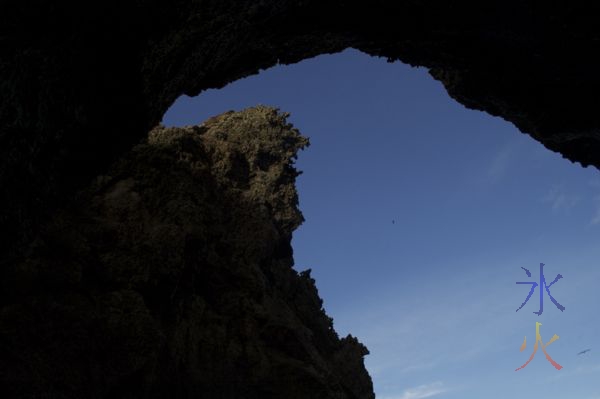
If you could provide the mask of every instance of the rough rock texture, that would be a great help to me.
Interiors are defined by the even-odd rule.
[[[343,399],[374,398],[371,381],[362,362],[368,350],[351,335],[340,340],[324,310],[309,270],[299,274],[292,269],[291,233],[303,220],[298,207],[293,160],[298,150],[309,144],[274,108],[258,107],[235,113],[230,111],[193,128],[154,128],[146,141],[136,147],[72,201],[69,208],[58,213],[31,245],[27,260],[16,267],[17,280],[12,283],[20,302],[4,306],[0,312],[0,385],[3,398],[304,398]]]

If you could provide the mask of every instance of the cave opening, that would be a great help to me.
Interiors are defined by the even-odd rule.
[[[429,76],[426,70],[371,57],[351,49],[338,54],[321,56],[292,65],[275,67],[215,90],[208,90],[194,98],[180,97],[162,119],[166,126],[194,125],[222,112],[266,104],[290,113],[289,120],[312,144],[299,155],[296,167],[303,172],[297,183],[301,209],[306,221],[294,234],[295,270],[311,269],[325,307],[341,337],[351,332],[371,350],[364,362],[373,379],[377,398],[442,398],[487,397],[492,390],[502,397],[524,397],[534,394],[549,398],[597,394],[587,377],[600,368],[600,363],[590,356],[584,358],[573,355],[581,348],[590,346],[600,331],[600,324],[587,318],[599,308],[593,283],[600,275],[594,268],[599,252],[595,244],[600,235],[600,177],[595,169],[581,167],[548,150],[504,120],[464,108],[449,97],[441,84]],[[549,280],[558,273],[565,277],[553,287],[553,294],[567,309],[561,313],[546,299],[542,335],[546,343],[554,333],[561,337],[548,351],[565,368],[557,372],[539,353],[528,369],[514,372],[528,357],[518,350],[524,336],[533,336],[535,302],[515,313],[527,293],[514,282],[524,280],[521,267],[536,271],[538,263],[545,263]]]

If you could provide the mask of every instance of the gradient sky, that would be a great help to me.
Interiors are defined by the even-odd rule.
[[[207,90],[196,98],[180,97],[162,120],[167,127],[198,124],[211,116],[260,104],[275,106],[291,114],[289,121],[311,140],[311,146],[299,154],[296,167],[304,172],[298,179],[300,207],[307,221],[295,232],[293,242],[296,271],[311,268],[326,310],[340,336],[356,335],[372,352],[365,359],[378,399],[504,399],[509,398],[600,399],[600,321],[598,317],[600,291],[595,287],[600,280],[600,171],[579,166],[548,150],[504,120],[462,107],[448,96],[442,85],[428,75],[427,70],[368,56],[352,49],[337,54],[321,56],[288,66],[277,66],[217,90]],[[516,312],[529,293],[530,285],[516,285],[516,281],[539,281],[539,264],[543,262],[547,285],[560,273],[563,277],[551,287],[552,296],[566,308],[562,313],[545,293],[543,315],[534,314],[539,308],[539,286],[524,308]],[[548,362],[540,348],[526,369],[514,371],[532,355],[537,321],[545,344],[555,333],[561,337],[546,348],[549,355],[564,368],[558,371]],[[588,347],[592,351],[578,357],[577,353]],[[518,351],[526,335],[527,348]],[[533,273],[529,279],[521,266]]]

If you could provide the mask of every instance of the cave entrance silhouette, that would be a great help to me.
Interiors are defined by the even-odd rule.
[[[297,270],[311,269],[326,309],[340,335],[355,334],[371,351],[365,362],[374,380],[376,393],[384,397],[418,397],[462,395],[467,388],[484,396],[485,386],[470,386],[464,381],[452,381],[447,369],[463,370],[463,379],[472,372],[466,371],[476,363],[481,377],[501,391],[506,383],[493,378],[494,373],[510,370],[519,353],[511,350],[523,324],[513,314],[514,286],[497,283],[485,288],[482,282],[511,280],[510,273],[524,263],[537,264],[545,258],[559,269],[570,259],[555,249],[563,243],[585,242],[587,260],[594,255],[593,242],[597,237],[597,204],[592,200],[600,184],[596,170],[567,162],[502,119],[465,108],[450,98],[442,85],[429,76],[425,68],[412,68],[399,62],[391,63],[350,49],[334,55],[324,55],[292,65],[274,67],[216,90],[208,90],[193,98],[182,96],[167,112],[162,122],[169,126],[195,124],[228,110],[239,110],[261,104],[277,107],[291,114],[288,120],[311,140],[311,146],[299,154],[297,168],[305,173],[298,180],[300,207],[307,221],[294,234],[294,257]],[[588,266],[581,264],[571,267],[571,277],[591,273]],[[490,367],[484,353],[494,353],[502,359]],[[451,348],[436,337],[442,331],[454,343]],[[413,379],[432,379],[424,385],[414,386]],[[577,312],[573,320],[581,321],[583,313]],[[496,349],[498,339],[503,350]]]

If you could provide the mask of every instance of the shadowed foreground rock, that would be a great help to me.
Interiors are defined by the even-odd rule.
[[[361,399],[374,398],[371,380],[362,363],[368,350],[351,335],[340,340],[323,308],[310,272],[294,272],[290,234],[304,221],[298,208],[293,161],[297,151],[309,144],[274,108],[258,107],[239,112],[228,112],[191,128],[155,128],[144,143],[137,146],[88,188],[82,191],[46,225],[29,249],[27,260],[15,266],[10,297],[19,299],[0,309],[0,379],[2,398],[278,398]]]

